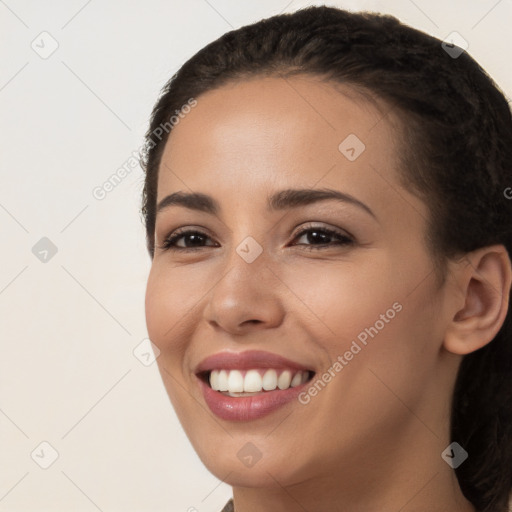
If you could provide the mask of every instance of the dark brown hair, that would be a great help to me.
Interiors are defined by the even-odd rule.
[[[393,16],[368,13],[354,13],[331,7],[310,7],[291,14],[278,15],[227,33],[192,56],[166,84],[153,110],[141,161],[146,174],[142,204],[148,252],[153,258],[158,171],[164,147],[173,125],[171,117],[193,98],[227,83],[255,76],[287,76],[306,73],[382,99],[399,116],[404,127],[401,140],[397,141],[401,157],[401,174],[404,186],[423,199],[429,208],[427,237],[435,260],[443,261],[489,245],[503,244],[512,255],[512,199],[505,197],[512,184],[512,114],[503,94],[481,67],[464,51],[457,58],[443,47],[440,40],[403,24]],[[505,322],[494,340],[482,348],[464,357],[458,375],[452,402],[451,435],[470,455],[455,471],[464,496],[481,512],[506,512],[512,481],[512,324],[510,307]]]

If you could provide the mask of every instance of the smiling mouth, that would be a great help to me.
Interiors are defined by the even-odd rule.
[[[216,369],[199,373],[198,377],[204,382],[213,390],[218,392],[223,395],[231,397],[240,397],[253,396],[272,391],[283,391],[309,382],[314,377],[315,372],[311,370],[303,370],[275,368],[256,368],[247,370],[229,369]]]

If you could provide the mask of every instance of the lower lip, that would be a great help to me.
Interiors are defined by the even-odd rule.
[[[224,420],[241,422],[255,420],[265,416],[297,398],[298,396],[309,383],[309,381],[301,385],[283,390],[265,391],[260,394],[246,397],[231,397],[214,390],[207,384],[203,380],[198,377],[199,383],[205,400],[209,408],[215,415]]]

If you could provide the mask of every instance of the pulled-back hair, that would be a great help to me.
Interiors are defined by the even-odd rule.
[[[457,57],[443,48],[440,40],[403,24],[393,16],[370,13],[354,13],[331,7],[310,7],[291,14],[278,15],[227,33],[192,56],[166,84],[153,110],[141,162],[146,174],[141,211],[144,217],[148,253],[153,259],[158,171],[164,147],[172,129],[160,129],[190,100],[227,83],[258,76],[286,77],[298,74],[347,85],[353,89],[381,100],[399,117],[403,128],[397,142],[397,154],[401,155],[399,173],[404,186],[425,201],[429,209],[427,237],[433,260],[439,263],[443,280],[446,260],[482,247],[501,243],[512,256],[512,126],[511,111],[503,94],[481,67],[464,51]],[[451,440],[459,443],[470,455],[455,471],[463,494],[480,512],[507,512],[512,481],[512,308],[508,309],[505,321],[495,338],[484,347],[464,357],[461,363],[452,400]]]

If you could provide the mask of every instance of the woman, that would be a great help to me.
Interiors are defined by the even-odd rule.
[[[393,17],[314,6],[292,14],[281,15],[229,32],[194,55],[166,85],[153,111],[144,154],[145,184],[142,207],[152,265],[146,291],[146,317],[149,336],[160,351],[158,366],[172,404],[199,457],[213,474],[233,486],[233,498],[224,511],[506,511],[512,480],[512,332],[510,310],[512,230],[512,121],[506,98],[468,53],[404,25]]]

